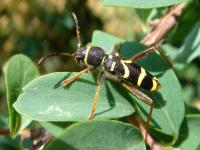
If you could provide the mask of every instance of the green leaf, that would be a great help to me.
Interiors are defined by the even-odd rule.
[[[73,123],[69,122],[51,122],[41,121],[40,124],[50,133],[54,136],[56,137],[59,136],[63,131],[64,133],[65,128]]]
[[[143,9],[145,10],[141,9],[135,9],[135,11],[137,15],[140,19],[142,22],[146,23],[147,20],[152,11],[152,9]]]
[[[115,121],[90,121],[84,123],[73,125],[65,130],[65,132],[51,142],[47,146],[44,150],[53,150],[57,149],[68,150],[146,150],[146,147],[141,134],[139,130],[128,124],[122,123]]]
[[[200,56],[200,22],[198,22],[190,33],[186,38],[184,43],[183,44],[179,52],[179,53],[176,58],[176,61],[181,62],[185,62],[189,63],[196,58]]]
[[[87,120],[91,110],[91,106],[93,98],[95,94],[96,86],[96,81],[91,74],[84,74],[80,79],[64,89],[59,83],[68,77],[70,73],[62,72],[57,72],[55,73],[51,73],[37,78],[31,82],[23,88],[23,93],[19,97],[17,101],[14,105],[15,109],[21,114],[28,118],[35,120],[46,121],[74,121]],[[133,108],[126,99],[126,95],[128,98],[128,93],[124,95],[120,94],[123,90],[119,88],[114,88],[120,86],[116,83],[113,83],[106,81],[102,88],[100,100],[98,105],[96,114],[100,114],[94,118],[116,118],[121,117],[132,114],[135,110]]]
[[[102,46],[107,54],[108,53],[109,53],[112,48],[113,48],[114,44],[119,43],[121,43],[126,42],[124,40],[117,37],[101,31],[96,30],[93,34],[92,41],[92,45],[97,46]],[[106,36],[106,41],[105,39]]]
[[[176,62],[175,59],[176,55],[177,56],[179,48],[177,48],[173,46],[170,44],[164,44],[160,47],[161,49],[170,61],[173,62],[173,66],[177,72],[181,70],[182,72],[183,68],[185,68],[185,64],[180,62]]]
[[[96,78],[89,74],[83,75],[80,80],[77,81],[65,88],[60,86],[60,82],[69,76],[67,73],[61,73],[57,72],[42,76],[34,80],[22,89],[24,93],[20,95],[14,106],[18,112],[25,116],[35,120],[58,121],[78,121],[87,120],[91,109],[91,105],[96,89]],[[156,93],[145,91],[143,92],[153,98],[155,105],[153,113],[151,125],[152,130],[170,137],[170,142],[175,141],[178,136],[178,132],[184,117],[184,106],[183,99],[179,83],[172,69],[170,69],[160,56],[154,53],[136,62],[148,71],[157,76],[161,85],[160,90]],[[134,112],[133,104],[137,104],[137,109],[144,120],[146,120],[150,107],[138,99],[120,86],[120,84],[115,82],[106,80],[103,86],[99,102],[97,108],[95,119],[102,118],[118,118],[129,115]],[[108,53],[115,43],[121,43],[121,55],[129,58],[135,54],[145,49],[145,46],[138,43],[128,42],[99,31],[95,31],[93,35],[92,44],[101,46]],[[159,140],[165,140],[164,138]]]
[[[171,59],[169,60],[174,60],[176,55],[177,55],[179,49],[169,44],[163,44],[161,47],[161,48],[165,53],[165,55],[169,58]]]
[[[180,150],[184,150],[188,149],[191,150],[195,150],[199,149],[200,141],[199,134],[200,136],[199,124],[200,126],[200,115],[188,115],[184,121],[180,131],[180,134],[178,142],[176,143],[176,147],[180,149]]]
[[[200,110],[198,108],[186,105],[186,113],[188,116],[193,115],[200,115]]]
[[[163,7],[177,4],[183,2],[190,1],[188,0],[103,0],[103,4],[109,6],[117,6],[124,7],[141,8],[148,8]]]
[[[7,136],[0,136],[0,150],[19,150],[20,149],[19,142],[20,141],[15,140],[17,139],[14,140],[11,138]]]
[[[39,75],[38,71],[36,67],[29,58],[23,55],[15,55],[9,60],[7,70],[5,75],[7,94],[7,102],[9,111],[10,119],[10,130],[12,135],[15,135],[19,128],[20,128],[21,120],[20,116],[15,110],[12,105],[17,99],[17,98],[22,91],[22,87]]]
[[[2,113],[0,113],[0,128],[8,128],[9,126],[9,117],[5,115]]]

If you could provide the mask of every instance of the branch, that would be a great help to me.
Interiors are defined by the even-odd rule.
[[[148,145],[150,146],[152,150],[161,150],[161,148],[159,144],[154,140],[148,132],[145,126],[139,118],[135,115],[132,115],[128,117],[128,121],[135,126],[139,128],[143,136],[143,137]]]
[[[0,135],[9,135],[10,134],[10,130],[7,128],[0,128]]]
[[[182,3],[175,5],[171,7],[169,11],[163,16],[159,19],[154,20],[151,24],[152,26],[150,33],[142,40],[141,39],[141,43],[145,45],[151,47],[149,46],[154,46],[154,45],[158,46],[159,45],[163,42],[164,38],[169,31],[173,28],[176,23],[178,18],[180,17],[184,7],[185,7],[185,3]]]

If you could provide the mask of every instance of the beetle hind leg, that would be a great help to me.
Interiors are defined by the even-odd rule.
[[[158,48],[154,46],[151,47],[133,56],[130,60],[133,62],[135,62],[139,59],[148,55],[153,52],[158,52],[160,55],[167,63],[170,67],[173,67],[172,63],[170,61],[164,53]]]
[[[149,124],[152,118],[152,114],[154,106],[154,102],[150,97],[136,89],[124,83],[122,83],[122,86],[126,88],[128,90],[134,95],[145,103],[150,106],[150,108],[147,119],[145,123],[146,128],[148,131],[149,125]],[[147,139],[147,131],[146,133],[145,140]]]

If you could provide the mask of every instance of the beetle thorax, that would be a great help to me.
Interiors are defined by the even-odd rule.
[[[105,55],[105,53],[103,49],[99,47],[93,46],[86,46],[88,47],[83,47],[78,50],[75,55],[75,57],[78,62],[78,63],[82,64],[83,63],[87,66],[91,66],[95,68],[101,65],[101,63]]]
[[[121,57],[119,56],[113,55],[109,54],[111,55],[106,55],[102,63],[102,64],[105,69],[106,70],[112,72],[114,71],[116,67],[120,64]]]

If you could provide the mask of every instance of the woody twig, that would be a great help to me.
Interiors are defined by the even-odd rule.
[[[169,11],[163,16],[162,17],[151,22],[151,29],[149,33],[145,38],[141,40],[141,43],[149,47],[152,46],[158,46],[163,42],[166,35],[174,26],[176,24],[177,20],[180,16],[184,8],[185,4],[186,3],[182,3],[175,5],[171,7]]]
[[[141,133],[143,136],[146,142],[146,144],[148,144],[151,148],[153,150],[161,150],[161,148],[159,144],[154,140],[148,132],[148,131],[143,123],[139,117],[135,115],[132,115],[128,117],[128,121],[135,126],[141,131]]]

